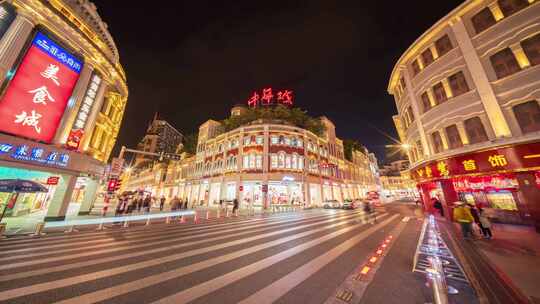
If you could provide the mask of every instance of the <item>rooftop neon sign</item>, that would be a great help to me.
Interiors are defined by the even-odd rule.
[[[249,107],[266,106],[280,104],[288,106],[293,106],[293,90],[281,90],[274,94],[273,90],[270,86],[269,88],[264,88],[260,94],[256,91],[250,97],[247,102]]]

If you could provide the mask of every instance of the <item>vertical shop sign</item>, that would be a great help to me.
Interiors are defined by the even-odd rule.
[[[54,42],[41,32],[37,32],[30,47],[17,70],[13,79],[8,86],[5,94],[0,103],[0,131],[44,142],[50,143],[55,134],[59,124],[82,68],[82,63],[76,58]]]

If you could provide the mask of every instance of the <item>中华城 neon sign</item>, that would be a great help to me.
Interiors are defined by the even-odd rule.
[[[282,90],[278,91],[274,94],[272,88],[263,88],[261,92],[254,91],[250,97],[247,102],[249,107],[266,106],[280,104],[288,106],[293,106],[293,90]]]

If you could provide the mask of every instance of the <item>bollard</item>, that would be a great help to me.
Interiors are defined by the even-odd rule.
[[[184,215],[181,215],[180,219],[180,223],[185,223],[185,220]]]
[[[230,217],[229,209],[227,207],[226,210],[226,217]]]
[[[0,239],[5,238],[7,237],[4,234],[5,230],[6,232],[6,226],[8,225],[4,224],[1,224],[0,222]]]
[[[148,217],[146,222],[145,225],[145,226],[149,226],[150,224],[150,217]]]
[[[45,224],[44,222],[40,222],[36,224],[35,232],[31,235],[34,236],[41,236],[46,234],[44,233],[43,232],[43,231]]]
[[[209,220],[210,218],[210,212],[208,209],[206,212],[206,220]]]
[[[128,228],[129,226],[129,221],[126,219],[123,225],[123,228]]]
[[[198,222],[198,215],[196,211],[195,212],[194,217],[194,221],[193,219],[194,223],[196,223]]]
[[[167,216],[166,219],[165,223],[168,224],[170,224],[171,220],[169,216]]]

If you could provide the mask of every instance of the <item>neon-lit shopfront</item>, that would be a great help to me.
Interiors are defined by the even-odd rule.
[[[429,210],[433,210],[431,199],[436,197],[443,203],[446,215],[450,216],[455,201],[460,200],[475,205],[484,209],[488,217],[497,222],[520,224],[533,224],[539,226],[540,222],[540,172],[540,143],[525,144],[488,150],[474,153],[466,154],[425,164],[413,169],[411,173],[414,179],[419,182],[418,187],[425,207]]]

